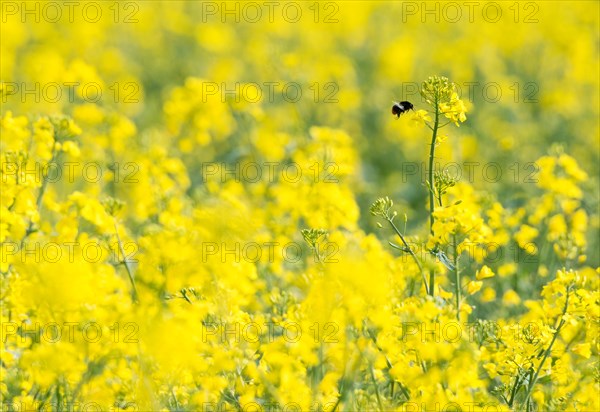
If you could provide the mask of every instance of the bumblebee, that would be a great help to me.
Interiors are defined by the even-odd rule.
[[[407,101],[404,101],[400,102],[394,102],[393,106],[392,107],[392,114],[397,116],[397,118],[399,118],[401,114],[402,114],[409,110],[413,110],[414,112],[414,108],[413,104]]]

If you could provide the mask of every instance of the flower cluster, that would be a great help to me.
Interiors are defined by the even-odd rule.
[[[597,96],[597,26],[593,3],[574,2],[565,7],[539,2],[539,24],[515,22],[535,8],[504,8],[502,25],[483,20],[425,23],[404,13],[402,2],[298,2],[262,10],[263,21],[253,21],[255,3],[224,6],[219,2],[94,2],[102,11],[95,22],[88,21],[94,8],[65,7],[55,20],[52,13],[61,3],[12,2],[3,10],[1,30],[0,135],[0,401],[2,409],[19,411],[378,410],[600,410],[598,225]],[[416,110],[394,120],[384,104],[401,91]],[[444,171],[449,161],[475,166],[461,175]],[[433,76],[419,88],[422,73],[438,73],[441,67],[451,80]],[[497,181],[492,180],[482,165],[500,165]],[[502,99],[490,103],[494,84],[502,87]],[[289,21],[296,6],[302,8],[297,22]],[[445,141],[440,131],[461,134]],[[431,165],[418,164],[430,152]]]
[[[425,102],[433,108],[434,112],[442,114],[458,127],[460,122],[466,121],[466,107],[464,103],[459,97],[456,84],[449,81],[447,77],[432,76],[422,84],[420,93]]]

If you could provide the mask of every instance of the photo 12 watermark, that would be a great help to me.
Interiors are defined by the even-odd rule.
[[[11,182],[48,183],[55,183],[62,182],[73,183],[80,181],[88,183],[108,183],[133,184],[139,183],[138,174],[140,167],[137,162],[115,162],[106,164],[90,161],[41,162],[28,160],[21,162],[10,160],[0,162],[0,181],[4,184]]]
[[[471,161],[442,163],[435,160],[433,170],[445,173],[446,177],[456,182],[461,181],[465,181],[469,183],[480,181],[487,183],[492,183],[507,182],[529,184],[537,184],[539,180],[540,166],[535,162],[513,162],[509,164],[504,164],[497,162],[483,162]],[[402,179],[402,183],[406,183],[410,181],[415,177],[423,184],[428,180],[429,170],[429,165],[425,162],[402,162],[400,165]]]
[[[399,411],[404,412],[500,412],[504,410],[500,404],[496,402],[476,402],[470,401],[438,402],[413,402],[409,401],[402,404]]]
[[[303,338],[307,338],[315,343],[338,343],[340,327],[336,322],[327,322],[323,323],[315,322],[309,326],[303,327],[300,323],[292,321],[278,322],[213,322],[210,321],[202,323],[201,330],[201,337],[203,343],[213,342],[218,344],[231,343],[271,343],[278,339],[282,339],[286,342],[291,343],[299,342]]]
[[[266,23],[289,23],[294,24],[302,22],[309,22],[329,24],[335,24],[340,22],[340,6],[338,2],[328,1],[314,1],[310,2],[298,1],[203,1],[198,3],[201,10],[199,21],[203,23],[245,23],[249,24]]]
[[[138,262],[136,255],[139,250],[139,245],[132,241],[127,241],[101,242],[93,240],[89,240],[85,242],[72,241],[74,242],[57,242],[53,241],[45,242],[14,242],[8,241],[2,242],[0,249],[2,253],[1,260],[3,264],[19,262],[25,264],[53,263],[62,262],[74,263],[78,261],[84,261],[90,263],[96,263],[108,261],[116,262],[120,263],[125,262],[133,264]]]
[[[256,103],[262,102],[275,103],[296,103],[302,100],[311,101],[315,103],[339,103],[338,95],[340,88],[338,83],[333,81],[323,82],[270,81],[260,82],[223,82],[203,81],[201,84],[201,99],[203,103],[213,102],[217,101],[223,103],[233,102]]]
[[[511,341],[534,345],[544,342],[544,333],[555,326],[539,321],[518,322],[514,321],[503,323],[494,320],[480,320],[473,322],[466,322],[452,321],[442,322],[438,321],[428,322],[402,322],[395,326],[399,331],[401,341],[406,342],[415,340],[421,343],[441,343],[454,344],[461,341],[467,341],[473,343],[481,343],[485,341]]]
[[[463,267],[471,264],[475,264],[479,263],[479,259],[483,259],[487,264],[512,262],[515,263],[528,263],[532,264],[539,263],[540,258],[538,253],[540,249],[539,245],[535,242],[528,242],[520,244],[512,241],[505,245],[493,241],[481,242],[465,240],[457,242],[459,250],[458,256]],[[405,253],[398,258],[403,262],[407,263],[413,260],[413,255],[420,257],[421,261],[427,258],[433,256],[451,270],[452,268],[449,256],[439,250],[435,251],[431,249],[424,243],[413,242],[406,240],[406,248],[399,248],[407,253],[410,248],[413,254]],[[453,245],[454,241],[453,235],[446,233],[440,236],[442,240],[441,244],[449,245]],[[395,249],[400,247],[394,244]]]
[[[29,402],[21,401],[4,401],[0,402],[0,412],[54,412],[58,411],[71,412],[140,412],[144,411],[139,409],[137,403],[130,401],[116,401],[112,404],[107,406],[97,402],[89,401],[71,401],[68,399],[62,399],[58,402],[55,398],[44,400],[33,399]]]
[[[536,2],[530,1],[525,2],[521,1],[505,2],[481,1],[401,1],[401,23],[417,22],[426,23],[477,23],[481,22],[494,24],[511,22],[528,24],[539,23],[539,6]]]
[[[260,182],[273,183],[277,182],[298,183],[302,181],[306,181],[312,183],[339,183],[338,175],[340,168],[336,162],[320,162],[316,161],[307,165],[302,165],[292,161],[287,162],[247,162],[243,163],[205,162],[201,164],[201,170],[202,182],[215,181],[222,183],[229,181],[234,181],[238,183],[256,183]]]
[[[540,87],[537,82],[533,81],[518,82],[506,83],[494,81],[468,81],[470,82],[455,83],[458,95],[472,103],[480,100],[486,103],[510,102],[519,103],[539,103],[539,97]],[[401,96],[405,99],[417,102],[425,103],[425,99],[420,95],[421,84],[416,82],[403,82],[399,85]]]
[[[1,82],[0,87],[0,96],[2,103],[18,102],[23,103],[93,103],[122,103],[127,104],[140,103],[141,91],[140,84],[132,81],[122,82],[115,82],[107,85],[93,81],[83,82],[73,81],[71,82]]]
[[[237,263],[243,262],[254,263],[273,263],[282,261],[287,263],[296,264],[308,259],[312,259],[316,263],[339,263],[337,256],[340,247],[335,243],[326,241],[317,244],[318,250],[308,250],[305,245],[292,241],[285,244],[278,242],[202,242],[200,250],[202,262]]]
[[[78,342],[97,343],[104,341],[119,343],[139,343],[139,325],[134,322],[116,322],[109,324],[104,324],[94,321],[74,322],[48,322],[44,323],[25,321],[19,322],[9,321],[7,322],[2,322],[2,339],[4,343],[10,340],[21,344],[30,343],[53,343],[64,342],[73,343]]]
[[[0,6],[0,21],[4,23],[16,21],[24,24],[37,23],[63,24],[68,23],[97,23],[104,19],[116,23],[134,24],[139,22],[140,2],[132,1],[1,1]]]

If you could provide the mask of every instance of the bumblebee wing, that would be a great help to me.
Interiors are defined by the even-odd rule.
[[[441,251],[437,251],[439,252],[435,253],[436,256],[440,261],[443,265],[451,271],[455,271],[455,267],[445,253]]]

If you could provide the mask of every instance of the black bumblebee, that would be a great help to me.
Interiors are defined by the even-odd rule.
[[[407,101],[404,101],[400,102],[394,102],[393,106],[392,107],[392,114],[397,116],[397,118],[399,118],[401,114],[402,114],[409,110],[413,110],[414,112],[414,108],[413,104]]]

